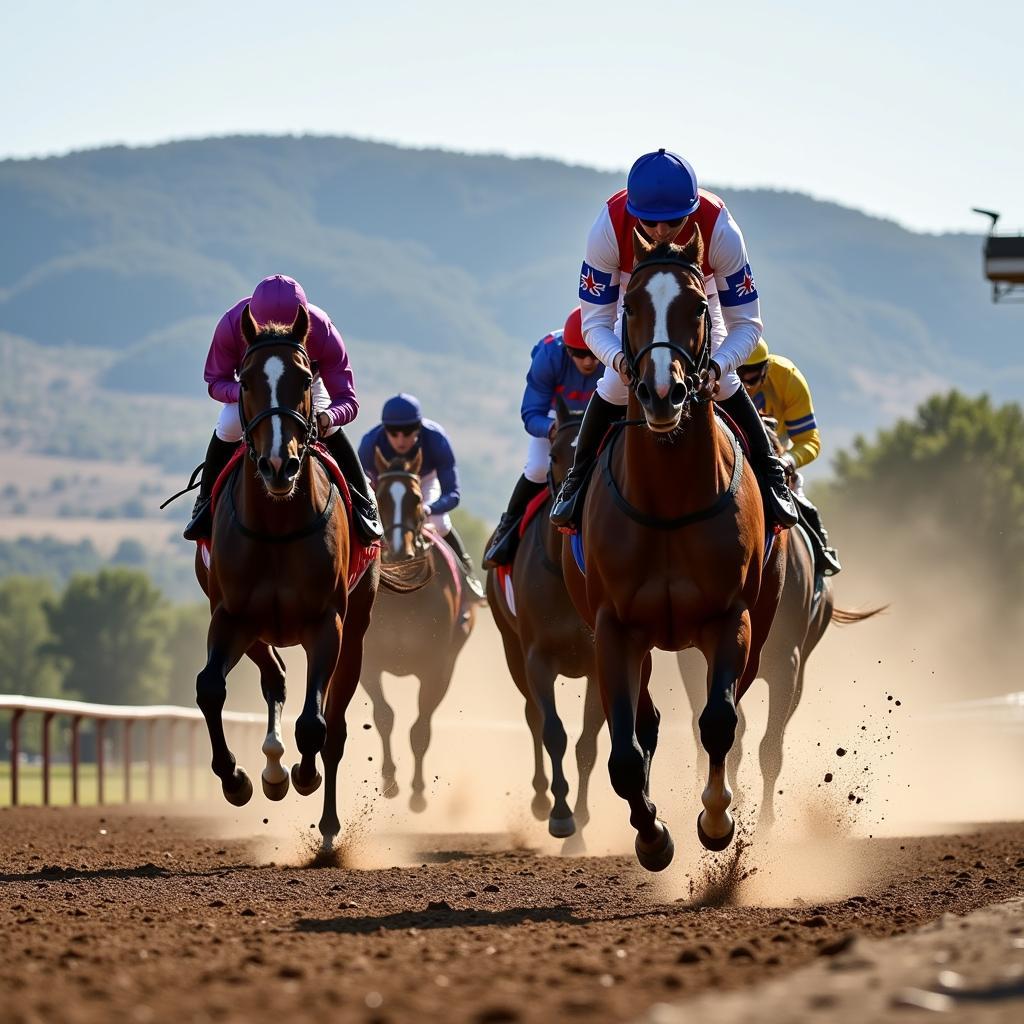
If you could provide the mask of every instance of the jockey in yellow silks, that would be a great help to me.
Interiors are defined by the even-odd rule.
[[[829,546],[828,534],[822,523],[820,514],[804,493],[802,475],[799,470],[816,459],[820,453],[821,441],[809,387],[803,374],[791,360],[770,352],[763,337],[758,341],[751,354],[738,370],[739,377],[759,412],[777,421],[777,434],[787,448],[782,457],[793,494],[796,499],[801,522],[812,534],[812,544],[815,549],[815,570],[825,575],[834,575],[842,569],[834,548]]]

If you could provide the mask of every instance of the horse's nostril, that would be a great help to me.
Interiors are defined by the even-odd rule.
[[[643,404],[649,403],[651,399],[651,392],[646,382],[640,382],[637,387],[636,391],[639,401]]]
[[[269,462],[265,456],[261,456],[257,461],[257,468],[260,474],[265,477],[271,475],[271,470]]]
[[[286,460],[284,467],[284,475],[285,479],[290,480],[296,476],[300,467],[300,462],[296,457],[292,456]]]
[[[677,380],[673,385],[670,391],[670,400],[673,407],[678,407],[682,405],[686,398],[687,390],[686,385]]]

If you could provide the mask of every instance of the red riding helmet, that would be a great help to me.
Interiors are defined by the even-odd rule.
[[[570,352],[577,355],[593,355],[591,351],[584,340],[582,329],[582,316],[580,307],[576,307],[569,315],[565,322],[563,330],[563,343]]]

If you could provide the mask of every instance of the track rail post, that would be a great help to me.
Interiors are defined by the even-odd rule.
[[[23,709],[15,709],[12,713],[10,725],[10,780],[11,806],[18,806],[19,798],[19,779],[18,774],[20,751],[20,724],[24,713]]]
[[[45,712],[42,719],[42,756],[43,760],[42,769],[42,800],[44,806],[49,806],[51,801],[51,727],[55,712]]]
[[[95,721],[97,781],[97,802],[101,807],[104,803],[104,756],[105,720],[98,717]]]
[[[80,742],[80,727],[83,716],[73,716],[71,724],[71,786],[72,804],[78,806],[80,797],[79,788]]]
[[[127,804],[131,802],[131,785],[133,720],[124,718],[122,734],[124,770],[124,802]]]
[[[147,798],[148,802],[153,802],[154,798],[155,785],[154,746],[154,735],[156,724],[156,720],[151,720],[146,723],[147,727],[146,734],[146,753],[147,775]]]

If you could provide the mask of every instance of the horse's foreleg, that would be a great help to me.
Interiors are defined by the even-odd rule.
[[[287,793],[289,788],[289,776],[282,764],[284,749],[281,727],[281,719],[285,698],[285,669],[283,661],[277,651],[262,641],[256,641],[247,652],[247,656],[259,667],[262,692],[268,708],[268,727],[262,750],[267,760],[261,776],[264,793],[270,800],[282,800]]]
[[[698,837],[705,847],[712,850],[724,850],[732,840],[736,825],[728,809],[733,798],[726,779],[726,759],[734,742],[737,720],[735,701],[736,685],[744,670],[750,643],[750,617],[746,607],[739,606],[716,623],[706,625],[702,632],[702,647],[709,664],[707,701],[699,722],[701,742],[709,757],[709,774],[707,784],[702,794],[703,811],[698,818]]]
[[[197,703],[207,723],[212,749],[212,770],[221,781],[224,794],[227,800],[237,806],[243,806],[251,798],[253,787],[245,771],[236,764],[236,760],[227,745],[223,727],[222,712],[227,693],[226,676],[250,646],[255,638],[251,629],[243,622],[232,617],[219,605],[213,612],[208,633],[208,658],[206,666],[198,674],[196,687]]]
[[[423,763],[432,735],[431,724],[433,715],[449,688],[453,666],[442,666],[441,668],[421,673],[418,703],[418,715],[410,730],[410,743],[414,758],[414,769],[409,806],[414,813],[421,813],[426,809],[425,786],[423,771]]]
[[[563,763],[568,743],[566,731],[557,711],[555,696],[555,682],[557,673],[547,657],[532,645],[526,656],[526,673],[531,696],[541,715],[543,744],[551,764],[551,793],[554,802],[548,818],[548,833],[557,838],[566,838],[575,832],[576,824],[567,800],[569,786],[565,776]]]
[[[637,738],[645,755],[645,795],[650,796],[650,770],[657,747],[660,724],[660,713],[654,704],[649,692],[649,683],[653,667],[652,655],[648,653],[644,659],[641,669],[641,683],[637,703],[636,719],[637,723],[636,728]]]
[[[388,799],[398,795],[399,789],[396,780],[396,766],[393,759],[391,740],[394,723],[394,713],[383,692],[380,670],[375,665],[362,672],[361,682],[372,703],[374,722],[382,742],[381,794]]]
[[[694,774],[697,792],[702,787],[702,763],[699,755],[700,743],[699,716],[707,697],[706,680],[707,670],[700,653],[697,649],[693,648],[679,652],[677,659],[680,673],[691,711],[691,726],[693,734],[695,755]]]
[[[781,772],[783,761],[783,739],[786,726],[795,709],[803,668],[800,647],[795,645],[786,661],[771,665],[765,673],[768,678],[769,700],[769,710],[766,729],[759,748],[759,757],[763,783],[762,801],[758,823],[758,831],[767,833],[775,823],[774,803],[775,787]]]
[[[574,816],[578,830],[582,831],[589,822],[590,818],[588,803],[590,777],[596,761],[598,736],[604,721],[604,713],[600,698],[600,693],[596,678],[587,676],[586,685],[582,729],[575,748],[578,776],[578,791],[574,809]],[[582,841],[578,846],[582,851]]]
[[[738,805],[739,800],[738,781],[738,772],[742,760],[743,748],[743,740],[747,724],[742,704],[736,704],[737,722],[734,743],[727,756],[727,780],[735,795]]]
[[[655,806],[647,794],[648,761],[637,735],[637,708],[640,697],[642,664],[649,651],[605,610],[598,613],[595,629],[595,643],[598,675],[611,738],[609,773],[612,787],[630,806],[630,821],[637,833],[635,848],[640,863],[649,870],[662,870],[671,862],[674,850],[670,834],[664,823],[658,820]]]
[[[296,722],[295,735],[301,761],[292,768],[292,784],[301,795],[310,795],[318,788],[322,780],[316,766],[316,757],[323,747],[327,732],[326,722],[322,712],[324,692],[336,669],[341,649],[342,633],[341,618],[332,610],[307,630],[303,643],[307,658],[307,681],[305,698],[302,710]]]

